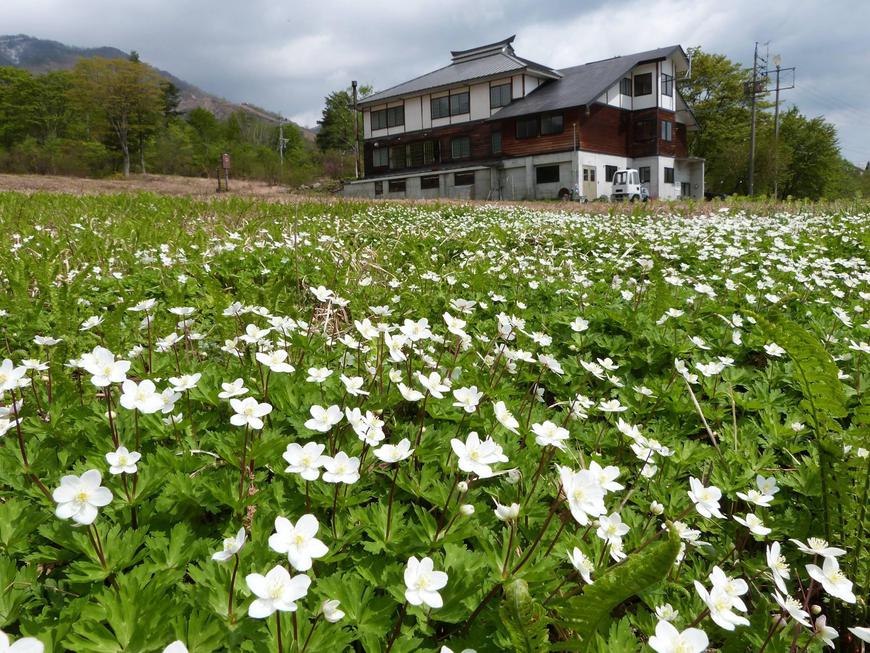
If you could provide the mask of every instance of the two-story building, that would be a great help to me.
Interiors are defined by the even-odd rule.
[[[677,45],[558,70],[516,56],[512,37],[496,43],[453,53],[450,65],[367,97],[358,103],[363,117],[363,154],[365,177],[344,185],[345,196],[374,197],[504,199],[547,199],[565,196],[575,186],[587,199],[610,195],[613,174],[620,168],[637,168],[652,198],[704,197],[704,160],[687,156],[687,130],[697,129],[697,122],[678,92],[676,80],[687,72],[689,61],[683,49]]]

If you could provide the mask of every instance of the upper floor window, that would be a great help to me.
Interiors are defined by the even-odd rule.
[[[502,152],[502,133],[499,131],[492,131],[491,134],[491,154],[497,154]]]
[[[470,158],[471,154],[470,138],[467,136],[459,136],[461,137],[456,137],[451,140],[451,157],[454,159]]]
[[[667,141],[673,141],[673,122],[664,120],[661,123],[661,136],[662,140]]]
[[[632,80],[629,78],[623,78],[620,83],[620,94],[630,97],[632,96]]]
[[[470,95],[468,91],[450,95],[450,116],[466,114],[469,113],[470,107]]]
[[[447,117],[450,115],[450,105],[449,96],[442,96],[444,97],[432,98],[431,103],[431,118],[433,119]]]
[[[520,139],[529,138],[535,138],[538,134],[538,120],[534,117],[528,117],[524,118],[518,118],[516,122],[516,138]]]
[[[389,152],[387,148],[373,148],[373,167],[377,168],[380,167],[384,167],[388,166],[389,162]]]
[[[661,74],[661,91],[663,96],[673,97],[673,90],[674,80],[673,76],[665,73]]]
[[[552,114],[550,115],[545,115],[541,117],[541,125],[540,132],[542,135],[555,134],[561,133],[564,129],[564,120],[562,114]]]
[[[634,96],[642,96],[652,94],[652,72],[638,74],[634,76]]]
[[[511,102],[512,88],[511,82],[490,87],[490,103],[491,109],[502,107],[507,105]]]
[[[654,139],[656,135],[655,130],[655,120],[651,119],[644,119],[642,120],[638,120],[635,126],[635,141]]]
[[[404,125],[404,105],[375,111],[371,111],[371,127],[372,131]]]

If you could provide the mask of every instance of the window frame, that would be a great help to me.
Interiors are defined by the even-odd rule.
[[[402,169],[407,167],[407,155],[406,146],[403,144],[390,146],[389,151],[389,168],[392,170]],[[401,159],[397,156],[401,152]]]
[[[503,143],[502,132],[499,130],[495,131],[492,131],[490,135],[490,150],[492,154],[501,154],[503,151]],[[496,148],[496,142],[497,141],[498,145]]]
[[[564,132],[564,124],[565,122],[563,113],[553,113],[541,115],[539,133],[541,136],[550,135],[556,135]],[[551,120],[554,121],[558,118],[558,129],[549,128],[545,130],[545,124],[549,124]]]
[[[623,77],[620,81],[620,86],[619,90],[621,95],[628,97],[633,97],[633,88],[632,79],[629,77]]]
[[[635,122],[634,135],[634,142],[642,142],[655,139],[656,137],[656,118],[644,118]]]
[[[664,183],[675,184],[675,176],[673,167],[664,167]]]
[[[557,184],[561,183],[561,166],[558,164],[548,164],[544,165],[539,165],[535,166],[535,181],[536,185],[553,183]],[[555,179],[551,178],[551,176],[546,173],[551,173],[554,168],[555,170]],[[542,180],[542,172],[547,178]]]
[[[673,122],[669,120],[661,120],[661,133],[660,135],[662,140],[668,142],[673,142]]]
[[[420,182],[421,190],[436,190],[440,189],[440,180],[439,175],[428,175],[420,177]],[[434,185],[431,184],[434,179]]]
[[[471,158],[471,143],[470,136],[466,135],[462,135],[451,138],[450,145],[451,160],[459,160]],[[467,154],[456,154],[456,143],[467,142],[468,144],[468,149]]]
[[[490,85],[490,109],[501,108],[508,105],[512,102],[512,90],[513,86],[512,81],[495,85]],[[493,104],[493,92],[498,90],[500,96],[498,100],[498,104]],[[507,101],[503,102],[504,99],[503,94],[504,89],[507,89]]]
[[[467,171],[463,172],[457,172],[453,174],[453,187],[460,187],[473,186],[476,180],[476,176],[474,171]],[[461,176],[464,180],[461,183],[458,181]]]
[[[612,165],[605,165],[605,183],[613,183],[613,178],[618,169],[618,166]]]
[[[470,91],[463,91],[458,93],[452,93],[449,95],[450,109],[450,117],[468,114],[470,113]],[[462,111],[461,101],[457,100],[456,104],[459,105],[455,111],[454,108],[454,98],[461,98],[465,97],[465,109]]]
[[[374,184],[374,194],[375,196],[379,196],[383,195],[383,181],[375,181]]]
[[[640,97],[653,94],[652,72],[647,72],[634,75],[633,79],[634,81],[633,87],[634,97]]]
[[[393,107],[387,107],[387,129],[394,127],[404,126],[404,102],[402,105]],[[397,119],[396,116],[400,116]]]
[[[388,180],[388,193],[401,192],[407,192],[407,178],[402,178],[400,179],[394,179]]]
[[[389,168],[389,147],[374,147],[372,151],[372,164],[374,168]],[[383,155],[384,162],[378,162],[378,155]]]
[[[384,129],[387,129],[387,108],[370,111],[370,116],[371,130],[376,131]],[[376,127],[376,116],[378,125]]]
[[[450,117],[450,95],[445,95],[435,98],[430,98],[430,116],[432,120],[448,117]],[[436,103],[439,105],[444,104],[444,110],[440,109],[437,116],[435,111]]]
[[[673,97],[674,85],[674,76],[663,72],[661,75],[661,92],[663,96]]]
[[[651,183],[651,166],[643,166],[638,168],[639,182],[641,184],[647,183]]]
[[[521,117],[516,119],[515,124],[515,133],[517,139],[525,139],[536,138],[539,134],[539,122],[537,117]],[[521,134],[520,128],[521,124],[534,126],[532,133],[525,133]]]

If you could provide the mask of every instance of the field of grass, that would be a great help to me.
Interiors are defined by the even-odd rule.
[[[208,202],[148,194],[96,196],[0,193],[0,346],[0,597],[1,650],[58,652],[362,651],[366,653],[499,651],[682,652],[860,651],[869,638],[870,405],[866,390],[870,352],[870,212],[860,211],[718,209],[708,215],[586,213],[502,206],[276,203],[239,198]]]

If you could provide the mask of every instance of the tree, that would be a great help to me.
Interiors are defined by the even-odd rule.
[[[362,122],[361,115],[357,122],[357,133],[355,138],[354,131],[354,121],[352,88],[332,92],[325,99],[325,106],[322,112],[322,117],[318,122],[320,129],[316,136],[316,144],[322,152],[335,151],[343,158],[350,154],[355,154],[355,150],[358,140],[362,138]],[[370,85],[363,85],[358,87],[358,98],[362,99],[372,94],[373,90]]]
[[[122,152],[124,177],[130,176],[130,135],[136,135],[138,129],[144,128],[159,116],[162,108],[161,76],[152,68],[141,63],[120,59],[91,58],[79,60],[73,69],[70,96],[79,108],[88,114],[98,127],[112,136]]]
[[[835,127],[820,117],[810,119],[800,114],[797,108],[793,107],[781,115],[780,139],[786,149],[789,160],[780,183],[784,196],[807,197],[811,199],[841,195],[836,189],[841,188],[846,169],[840,155]]]

